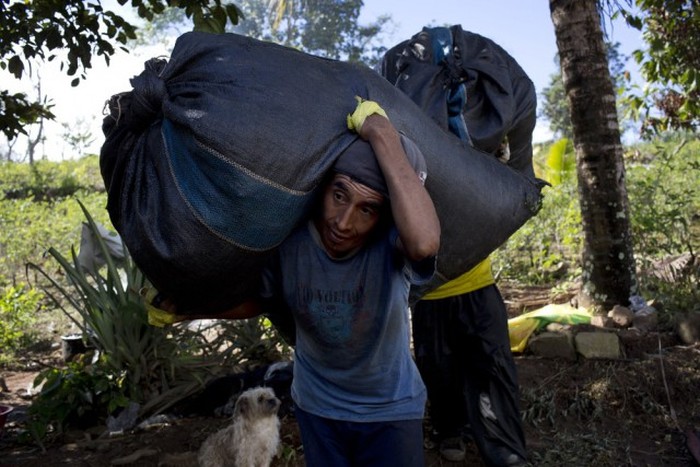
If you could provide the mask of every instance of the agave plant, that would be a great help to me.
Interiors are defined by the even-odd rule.
[[[221,352],[221,342],[205,339],[204,328],[191,329],[187,324],[160,328],[149,325],[145,303],[139,292],[148,282],[127,253],[117,264],[99,233],[99,228],[83,204],[79,202],[87,220],[87,225],[97,241],[106,264],[101,268],[84,268],[72,247],[70,261],[53,247],[47,251],[59,264],[68,281],[59,282],[37,265],[29,263],[28,268],[34,269],[49,282],[41,288],[53,302],[82,332],[84,339],[89,340],[99,354],[96,365],[120,381],[122,393],[129,401],[141,404],[141,417],[161,412],[203,387],[207,380],[226,369],[232,369],[245,352]]]

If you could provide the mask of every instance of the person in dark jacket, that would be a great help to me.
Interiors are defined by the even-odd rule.
[[[423,296],[412,308],[414,351],[417,364],[428,390],[429,412],[441,455],[451,462],[465,459],[465,439],[473,438],[487,466],[524,466],[527,456],[519,405],[519,390],[516,367],[510,348],[505,304],[492,276],[490,260],[486,258],[472,269]],[[446,131],[451,132],[464,143],[491,154],[524,176],[534,178],[532,163],[532,138],[536,117],[536,95],[533,83],[514,59],[502,48],[488,38],[466,31],[458,25],[448,28],[427,28],[389,50],[384,57],[381,70],[383,76],[410,97]]]

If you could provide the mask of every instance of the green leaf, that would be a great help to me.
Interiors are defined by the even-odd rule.
[[[8,71],[12,74],[18,79],[21,79],[23,74],[24,66],[19,56],[15,55],[16,56],[12,56],[8,62]]]
[[[227,19],[227,14],[225,9],[219,5],[218,5],[211,9],[211,15],[215,21],[225,27],[225,26]]]
[[[635,29],[639,30],[641,31],[643,27],[643,23],[641,18],[637,16],[626,16],[626,20],[627,24]]]
[[[227,13],[228,17],[233,25],[237,25],[240,19],[245,19],[245,17],[239,8],[234,4],[226,4],[225,8]]]
[[[565,163],[564,161],[569,139],[563,138],[553,143],[548,154],[546,162],[547,172],[547,181],[555,186],[561,183],[562,179],[562,175],[565,169]]]
[[[206,26],[205,25],[205,19],[203,14],[201,10],[196,10],[192,16],[194,31],[203,31]]]

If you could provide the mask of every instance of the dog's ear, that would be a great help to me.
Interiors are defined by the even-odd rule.
[[[240,414],[244,414],[249,410],[250,406],[250,402],[249,398],[245,397],[239,397],[237,401],[235,406],[236,412]]]

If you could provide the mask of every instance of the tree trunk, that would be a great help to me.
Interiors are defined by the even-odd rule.
[[[637,286],[630,229],[629,206],[626,188],[622,145],[616,111],[614,88],[609,72],[597,0],[550,0],[550,11],[554,26],[564,85],[570,106],[577,166],[578,188],[584,238],[582,258],[582,297],[584,306],[593,306],[596,311],[605,310],[616,304],[627,304],[630,296],[636,293]]]
[[[43,133],[43,128],[44,118],[39,116],[39,126],[38,131],[36,137],[32,139],[28,134],[27,152],[28,160],[30,165],[34,164],[35,160],[35,153],[36,147],[44,140]]]
[[[38,122],[38,131],[36,137],[32,139],[30,130],[27,134],[27,148],[26,152],[29,164],[33,165],[35,161],[35,151],[37,146],[44,141],[43,131],[44,127],[44,117],[40,115]],[[40,73],[37,73],[37,83],[35,87],[37,94],[37,102],[42,102],[43,98]]]

